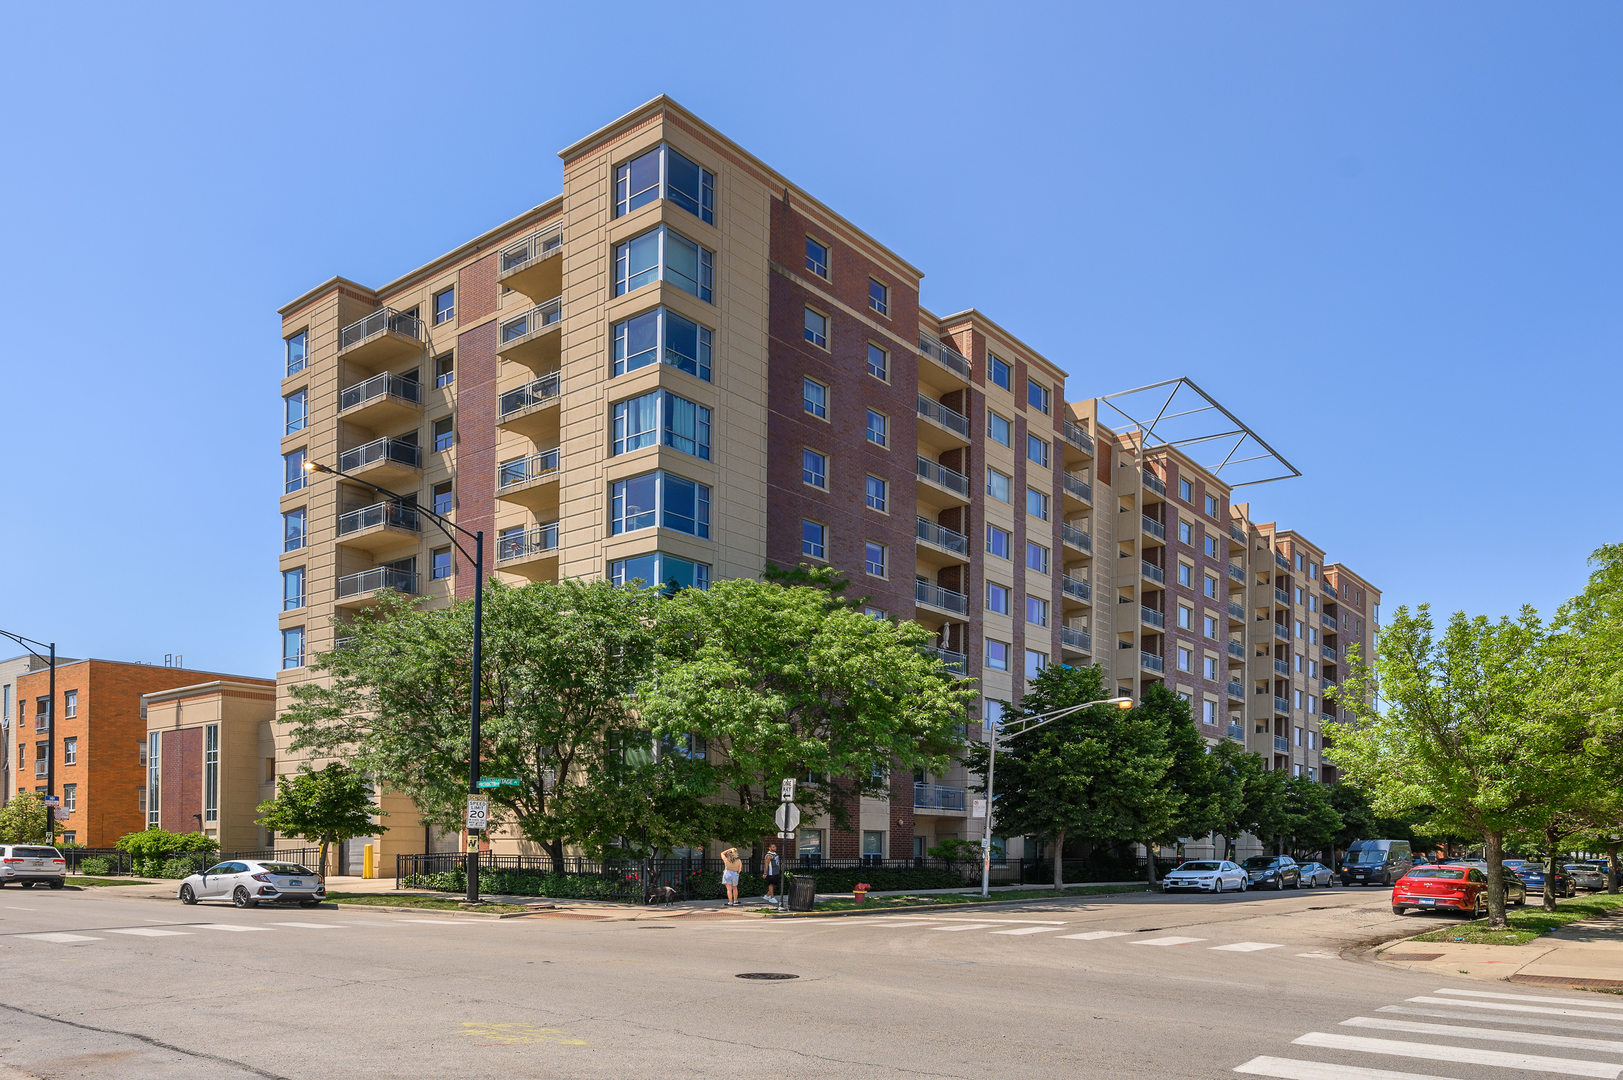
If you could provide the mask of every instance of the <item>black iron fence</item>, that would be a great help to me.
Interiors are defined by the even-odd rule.
[[[264,860],[297,863],[318,870],[319,846],[297,848],[242,850],[213,854],[184,852],[137,855],[120,850],[71,847],[60,849],[65,860],[68,873],[96,876],[138,876],[176,878],[199,872],[219,862],[231,860]]]

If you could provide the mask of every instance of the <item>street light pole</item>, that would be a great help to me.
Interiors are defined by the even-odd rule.
[[[46,794],[48,798],[55,794],[55,736],[54,725],[56,697],[56,647],[54,642],[44,643],[12,632],[0,630],[0,635],[15,641],[37,659],[47,661],[48,668],[47,738],[46,742],[47,780]],[[47,804],[47,843],[54,847],[55,808]],[[18,701],[18,721],[20,734],[23,720],[22,703]],[[31,646],[47,647],[48,657],[42,656]],[[19,791],[21,788],[21,778],[19,774]]]
[[[482,601],[484,578],[484,530],[471,531],[462,527],[433,511],[418,505],[413,508],[435,524],[464,557],[471,557],[452,531],[474,540],[473,559],[475,574],[473,636],[471,662],[472,672],[470,702],[470,753],[468,791],[471,797],[479,792],[481,746],[482,648]],[[469,829],[469,845],[465,854],[466,902],[479,903],[479,850],[473,831]],[[367,480],[353,476],[339,469],[314,461],[306,461],[305,470],[331,474],[365,486],[388,497],[403,506],[407,503],[406,497]]]
[[[1133,708],[1134,701],[1131,697],[1119,696],[1065,707],[1047,713],[1012,721],[1010,725],[1001,724],[990,725],[989,752],[987,775],[987,810],[982,842],[983,856],[981,895],[984,899],[989,896],[989,876],[995,808],[994,780],[997,746],[1000,730],[1011,725],[1016,729],[1007,732],[1010,737],[1021,735],[1043,726],[1052,721],[1082,710],[1100,705],[1113,705],[1123,710]],[[1056,860],[1061,854],[1056,851]]]

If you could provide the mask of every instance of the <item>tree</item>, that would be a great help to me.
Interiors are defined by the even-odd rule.
[[[1154,886],[1156,879],[1154,852],[1161,845],[1172,844],[1185,837],[1209,835],[1221,821],[1219,792],[1216,783],[1216,763],[1196,727],[1188,701],[1156,682],[1144,692],[1133,711],[1158,728],[1166,751],[1166,768],[1162,783],[1169,798],[1157,798],[1142,820],[1143,833],[1135,838],[1144,844],[1148,857],[1148,882]]]
[[[595,854],[613,848],[627,822],[646,819],[647,789],[623,783],[626,750],[649,744],[648,725],[630,709],[630,698],[652,667],[656,623],[665,601],[657,590],[569,580],[513,588],[492,582],[485,591],[480,759],[482,775],[517,779],[520,783],[488,790],[491,829],[509,825],[550,855],[555,869],[562,869],[565,844],[578,844]],[[389,596],[376,608],[346,626],[350,645],[319,657],[315,668],[330,675],[330,685],[309,681],[298,688],[286,718],[295,726],[294,748],[346,759],[383,785],[411,797],[426,822],[454,832],[462,827],[469,771],[472,598],[430,612],[406,598]],[[679,833],[702,839],[703,819],[667,808]]]
[[[1224,855],[1231,851],[1256,814],[1262,792],[1258,790],[1266,784],[1267,769],[1260,755],[1247,751],[1233,740],[1224,739],[1212,750],[1213,830],[1224,838]]]
[[[1287,828],[1282,841],[1298,859],[1304,858],[1310,854],[1326,857],[1342,825],[1341,817],[1334,807],[1327,787],[1305,777],[1295,777],[1284,781],[1284,805]]]
[[[49,842],[50,834],[49,810],[32,790],[21,789],[0,811],[0,844],[44,844]]]
[[[384,812],[374,805],[372,786],[365,775],[340,762],[331,762],[318,771],[304,764],[295,775],[279,777],[277,796],[258,805],[256,823],[280,834],[319,844],[318,862],[321,872],[327,873],[329,847],[349,839],[382,831],[386,828],[374,822],[374,816]]]
[[[886,768],[942,770],[958,745],[974,689],[946,673],[939,659],[925,652],[930,633],[915,623],[870,618],[825,588],[730,578],[706,590],[686,589],[665,602],[658,621],[658,657],[636,696],[637,714],[657,738],[692,748],[693,792],[714,797],[699,819],[715,830],[710,836],[737,838],[769,832],[782,778],[812,776],[797,792],[797,802],[808,817],[828,812],[839,827],[850,827],[849,809],[859,794],[889,795]]]

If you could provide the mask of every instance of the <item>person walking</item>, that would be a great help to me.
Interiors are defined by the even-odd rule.
[[[738,895],[740,876],[743,864],[736,847],[729,847],[720,854],[724,865],[722,881],[726,890],[727,900],[725,906],[740,906]]]
[[[766,883],[766,887],[764,899],[769,903],[776,902],[775,892],[781,881],[781,864],[775,843],[769,843],[766,854],[763,867]]]

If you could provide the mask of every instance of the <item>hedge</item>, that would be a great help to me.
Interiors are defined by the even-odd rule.
[[[604,875],[565,874],[542,871],[481,868],[480,891],[487,894],[633,902],[640,898],[634,870]],[[824,869],[811,873],[820,892],[848,892],[860,881],[877,890],[916,890],[960,888],[966,884],[962,873],[934,868],[871,868]],[[401,887],[457,893],[464,892],[466,879],[461,868],[440,873],[409,876],[401,880]],[[726,894],[719,870],[693,871],[688,881],[688,895],[695,899],[722,899]],[[765,895],[765,877],[745,871],[740,877],[739,896],[749,898]]]

